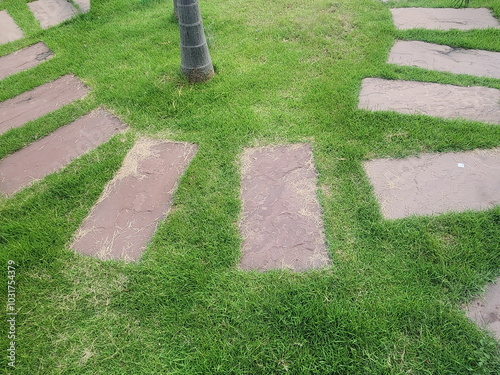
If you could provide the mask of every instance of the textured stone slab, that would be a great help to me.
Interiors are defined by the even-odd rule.
[[[75,16],[78,12],[72,4],[65,0],[39,0],[27,3],[35,18],[40,22],[40,26],[44,29],[57,25]]]
[[[83,97],[90,91],[77,77],[70,75],[66,75],[18,96],[0,103],[0,134],[1,134],[13,128],[19,127],[32,120],[63,107],[63,106]]]
[[[500,79],[500,52],[493,52],[481,50],[465,49],[459,49],[446,46],[417,41],[397,41],[392,48],[387,62],[404,66],[414,66],[426,69],[449,72],[457,74],[467,74]]]
[[[103,110],[96,110],[66,126],[61,127],[49,135],[8,156],[0,161],[0,192],[5,195],[9,195],[30,184],[34,181],[42,178],[49,174],[62,168],[78,157],[106,142],[116,133],[127,128],[120,120]]]
[[[396,28],[404,30],[405,29],[419,28],[424,29],[449,30],[453,29],[464,30],[492,28],[496,28],[500,27],[499,21],[492,15],[491,11],[485,8],[467,8],[463,9],[445,8],[393,8],[391,11]]]
[[[0,79],[2,79],[19,72],[36,66],[44,61],[50,59],[53,55],[52,51],[42,42],[38,43],[2,57],[0,57]]]
[[[22,31],[5,9],[0,12],[0,44],[4,44],[10,42],[20,39],[24,37],[24,35]]]
[[[394,111],[406,114],[421,114],[449,119],[460,118],[494,124],[500,124],[500,90],[481,87],[463,87],[433,83],[378,79],[380,78],[367,78],[363,80],[358,107],[374,111]]]
[[[483,297],[474,300],[466,307],[467,315],[470,319],[483,328],[490,330],[497,339],[500,340],[500,277],[496,282],[488,286],[486,292]]]
[[[86,13],[90,10],[90,0],[74,0],[74,2],[79,8],[81,12]]]
[[[157,223],[166,216],[169,207],[180,176],[188,166],[197,149],[196,145],[184,143],[177,143],[158,140],[139,139],[127,155],[120,170],[114,178],[106,187],[100,198],[78,231],[71,247],[80,253],[96,256],[103,259],[114,259],[135,260],[139,258],[156,229]]]
[[[388,219],[397,219],[412,215],[430,215],[453,211],[458,212],[469,210],[480,210],[489,209],[496,205],[500,204],[500,148],[489,150],[479,150],[457,153],[429,154],[403,159],[381,159],[369,161],[364,163],[365,170],[374,188],[375,194],[380,204],[383,216]]]
[[[323,232],[320,206],[316,196],[316,174],[310,146],[306,144],[253,148],[245,150],[243,155],[242,186],[243,217],[240,227],[244,240],[243,245],[243,255],[239,265],[244,269],[266,270],[280,268],[288,268],[298,271],[325,266],[329,263]]]

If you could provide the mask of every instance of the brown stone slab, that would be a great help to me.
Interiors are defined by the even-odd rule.
[[[243,254],[240,263],[241,268],[246,269],[265,270],[281,268],[287,268],[298,271],[321,267],[330,264],[324,237],[320,206],[316,196],[317,176],[310,147],[307,143],[282,146],[251,148],[244,151],[242,162],[242,189],[243,215],[240,227],[244,241],[242,250]]]
[[[419,28],[424,29],[447,30],[455,29],[462,30],[493,28],[500,28],[500,22],[492,15],[491,11],[485,8],[466,8],[462,9],[446,8],[392,8],[391,11],[396,28],[404,30],[405,29]]]
[[[481,87],[462,87],[444,84],[421,82],[378,79],[380,78],[367,78],[363,80],[358,107],[374,111],[393,111],[406,114],[420,114],[451,119],[460,118],[494,124],[500,124],[500,90]]]
[[[431,215],[454,211],[459,212],[467,210],[482,210],[489,209],[500,203],[500,148],[489,150],[478,150],[458,153],[424,154],[419,157],[413,157],[402,159],[384,159],[372,160],[364,163],[365,170],[374,188],[375,194],[380,204],[383,216],[387,219],[397,219],[412,215]]]
[[[30,121],[56,110],[76,100],[84,97],[90,91],[77,77],[70,75],[66,75],[6,101],[0,103],[0,135],[13,128],[19,127]]]
[[[72,4],[65,0],[39,0],[27,3],[35,18],[40,22],[40,26],[44,29],[57,25],[75,16],[78,12]]]
[[[0,44],[4,44],[10,42],[20,39],[24,37],[24,35],[22,31],[5,9],[0,12]]]
[[[0,57],[0,79],[2,79],[19,72],[34,67],[43,62],[49,59],[53,56],[52,51],[42,42],[41,42],[17,51],[6,56]]]
[[[417,41],[396,41],[390,52],[388,63],[391,63],[403,66],[413,66],[431,70],[443,71],[458,74],[466,74],[500,79],[500,52],[493,52],[481,50],[465,49],[458,49],[444,45],[440,45]]]
[[[139,259],[147,244],[154,233],[158,222],[165,217],[172,201],[172,197],[180,177],[189,164],[197,149],[197,145],[148,139],[139,139],[127,155],[120,170],[114,178],[106,187],[100,198],[78,231],[71,248],[81,253],[98,257],[104,259],[112,259],[135,260]]]
[[[79,8],[82,13],[87,13],[90,9],[90,0],[74,0],[74,2]]]
[[[500,278],[486,288],[486,292],[483,297],[475,299],[467,306],[466,311],[468,317],[481,327],[491,331],[496,339],[500,341]]]
[[[8,156],[0,161],[0,194],[10,195],[30,184],[34,181],[42,178],[49,174],[62,168],[78,157],[106,142],[116,133],[127,128],[121,121],[104,110],[97,110],[71,123],[58,129],[49,135]]]

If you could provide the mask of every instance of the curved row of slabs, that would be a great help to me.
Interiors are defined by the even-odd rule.
[[[240,229],[243,239],[241,268],[263,270],[285,268],[300,271],[327,266],[330,262],[324,239],[321,209],[316,196],[316,173],[311,146],[307,143],[245,149],[241,159],[241,194],[243,213]],[[99,199],[75,235],[71,248],[79,252],[105,259],[138,260],[153,235],[157,225],[167,214],[179,179],[195,155],[198,146],[192,144],[141,138],[132,147],[115,177],[108,183]],[[385,219],[398,219],[413,215],[432,215],[450,211],[481,210],[500,204],[500,149],[422,155],[403,159],[381,159],[364,162],[364,168],[372,184]],[[359,108],[375,111],[384,110],[449,118],[462,118],[500,125],[500,91],[488,88],[455,86],[421,82],[393,81],[366,77],[361,86]],[[106,142],[115,134],[126,131],[127,126],[102,107],[55,131],[51,134],[0,160],[0,193],[9,196],[47,175],[62,168],[76,158]],[[387,62],[459,74],[468,74],[500,79],[500,53],[477,50],[466,50],[416,41],[396,41]],[[90,91],[76,76],[67,75],[0,103],[0,134],[10,131],[83,97]],[[391,9],[396,27],[401,28],[421,27],[466,29],[471,28],[500,27],[498,21],[485,9],[448,10],[417,8]],[[53,53],[42,42],[0,58],[0,79],[32,67],[51,58]],[[474,301],[468,314],[500,336],[500,283],[491,285],[489,293],[496,300]],[[28,4],[45,29],[77,14],[58,0],[39,0]],[[0,11],[0,44],[23,37],[22,32],[5,11]],[[78,3],[84,12],[90,7]]]

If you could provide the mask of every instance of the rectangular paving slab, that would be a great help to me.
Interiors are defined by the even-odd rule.
[[[28,69],[34,67],[43,62],[49,59],[53,56],[52,51],[42,42],[40,42],[17,51],[8,55],[0,57],[0,80],[11,75]]]
[[[316,196],[317,176],[310,146],[306,144],[251,148],[244,151],[242,162],[242,189],[243,215],[240,228],[244,240],[240,265],[242,269],[253,269],[263,271],[273,269],[286,268],[298,271],[321,267],[330,264],[324,238],[320,206]]]
[[[74,2],[79,8],[82,13],[87,13],[90,9],[90,0],[74,0]]]
[[[40,26],[44,29],[57,25],[73,17],[78,14],[78,10],[69,2],[65,0],[37,0],[27,4],[36,19],[40,22]]]
[[[465,152],[436,154],[424,154],[419,157],[411,157],[403,159],[381,159],[368,161],[364,163],[365,170],[374,188],[375,194],[380,204],[383,216],[387,219],[397,219],[412,215],[431,215],[454,211],[459,212],[467,210],[482,210],[489,209],[500,203],[500,148],[488,150],[477,150]]]
[[[467,8],[463,9],[445,8],[392,8],[391,11],[396,28],[404,30],[416,28],[442,30],[449,30],[453,29],[464,30],[492,28],[500,28],[500,22],[492,15],[491,11],[485,8]]]
[[[89,114],[69,124],[58,129],[49,135],[6,157],[0,161],[0,192],[5,195],[9,195],[30,184],[34,181],[42,178],[51,173],[60,169],[85,153],[108,141],[116,133],[122,131],[127,127],[120,120],[104,110],[95,110]]]
[[[481,50],[465,49],[458,49],[444,45],[440,45],[417,41],[396,41],[390,52],[388,63],[404,66],[413,66],[431,70],[443,71],[458,74],[466,74],[500,79],[500,52],[494,52]]]
[[[406,114],[420,114],[451,119],[460,118],[494,124],[500,124],[500,90],[481,87],[465,87],[443,84],[410,81],[388,80],[377,78],[365,78],[362,83],[358,106],[359,108],[374,111],[393,111]]]
[[[30,91],[26,92],[6,101],[0,103],[0,135],[13,128],[19,127],[30,121],[56,110],[78,99],[82,98],[90,91],[79,79],[72,75],[66,75],[46,84],[40,86]]]
[[[10,15],[8,14],[7,10],[2,10],[0,13],[0,44],[4,44],[10,42],[20,39],[24,37],[24,35],[22,31],[17,25]]]
[[[173,195],[181,175],[189,164],[197,150],[197,145],[149,139],[139,139],[126,156],[122,166],[112,181],[107,185],[98,201],[76,234],[71,248],[81,253],[98,257],[102,259],[111,259],[138,260],[156,229],[158,222],[165,217],[171,204]]]
[[[475,299],[470,302],[466,308],[467,315],[470,319],[481,327],[492,332],[492,333],[497,340],[500,340],[500,277],[495,282],[487,286],[485,295],[480,298]]]

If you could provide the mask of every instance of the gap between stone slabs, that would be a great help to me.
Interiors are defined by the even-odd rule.
[[[396,28],[403,30],[416,28],[438,30],[449,30],[453,29],[464,30],[495,28],[500,28],[500,22],[492,15],[491,11],[485,8],[468,8],[464,9],[444,8],[392,8],[391,11]]]
[[[47,136],[0,160],[0,194],[10,195],[30,184],[34,181],[42,178],[49,174],[62,168],[78,157],[106,142],[115,134],[125,130],[126,126],[117,118],[113,116],[108,112],[100,109],[92,112],[67,125],[56,130]]]
[[[99,199],[75,235],[74,240],[70,247],[79,253],[95,256],[102,259],[119,259],[130,261],[139,259],[147,244],[156,230],[158,222],[167,215],[179,179],[193,158],[197,150],[197,145],[143,138],[138,140],[126,156],[122,166],[113,179],[108,183]]]
[[[444,45],[440,45],[417,41],[396,41],[389,54],[388,63],[396,64],[402,66],[414,66],[426,69],[449,72],[457,74],[465,74],[500,79],[500,52],[495,52],[471,49],[459,49]]]
[[[11,129],[19,127],[30,121],[56,110],[76,100],[84,97],[90,90],[76,77],[72,75],[66,75],[36,88],[0,103],[0,135]]]
[[[69,2],[65,0],[36,0],[38,1],[28,2],[27,4],[34,16],[40,23],[41,29],[46,29],[50,27],[55,26],[73,17],[79,13],[77,9]]]
[[[24,35],[22,31],[8,13],[7,10],[2,10],[0,13],[0,44],[4,44],[20,39],[24,37]]]
[[[481,327],[490,331],[498,341],[500,338],[500,277],[495,282],[487,286],[485,294],[481,297],[473,300],[466,306],[466,314],[471,320]]]
[[[373,186],[376,197],[381,207],[382,215],[387,219],[398,219],[413,215],[433,215],[448,212],[460,212],[468,210],[486,210],[500,204],[500,148],[495,149],[435,154],[424,154],[418,157],[411,157],[403,159],[378,159],[365,162],[363,167]]]
[[[53,57],[53,52],[42,42],[40,42],[12,53],[11,54],[0,57],[0,79],[3,79],[9,76],[36,66],[45,61]]]
[[[500,124],[500,90],[481,87],[462,87],[453,85],[411,81],[389,80],[377,78],[363,78],[359,99],[358,108],[374,111],[393,111],[405,114],[422,114],[441,118],[454,119],[460,118],[494,124]]]
[[[291,269],[297,271],[323,267],[330,263],[326,248],[321,215],[321,209],[316,195],[317,185],[317,175],[310,146],[306,144],[296,144],[294,145],[261,147],[245,149],[242,159],[242,190],[241,194],[243,213],[240,228],[243,238],[242,257],[240,263],[241,268],[247,270],[253,269],[261,271],[273,269]]]

